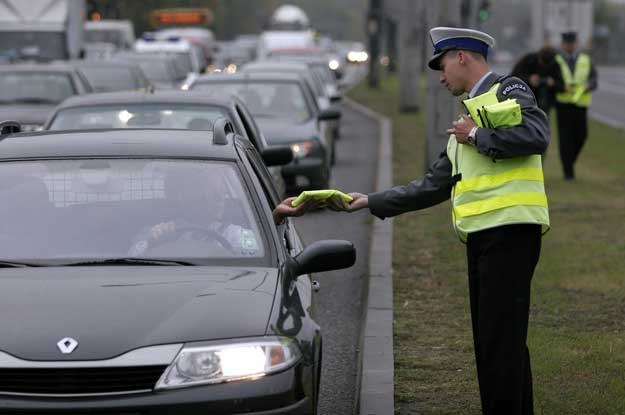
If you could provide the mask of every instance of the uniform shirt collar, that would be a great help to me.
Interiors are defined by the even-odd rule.
[[[488,76],[492,74],[492,71],[489,71],[477,82],[469,93],[468,97],[471,98],[473,98],[474,97],[481,86],[482,84]]]

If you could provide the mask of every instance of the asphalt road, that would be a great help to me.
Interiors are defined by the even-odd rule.
[[[345,239],[353,242],[357,251],[357,262],[351,269],[319,274],[312,277],[320,282],[321,288],[316,297],[317,322],[321,325],[323,336],[323,354],[320,415],[348,415],[353,414],[356,396],[359,344],[363,313],[363,292],[368,274],[368,259],[370,235],[372,217],[367,210],[350,214],[327,211],[318,211],[295,220],[296,226],[306,244],[321,239]],[[344,105],[341,129],[343,135],[337,143],[337,160],[332,172],[332,187],[347,192],[356,191],[366,193],[373,191],[375,178],[378,138],[378,126],[374,121]]]
[[[625,118],[623,115],[622,107],[625,102],[625,68],[621,67],[597,67],[599,87],[593,94],[593,102],[589,110],[591,117],[617,128],[625,128]]]

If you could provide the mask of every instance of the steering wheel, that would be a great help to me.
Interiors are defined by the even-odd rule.
[[[152,247],[158,246],[166,242],[170,242],[172,239],[176,239],[185,233],[189,232],[194,233],[215,241],[227,251],[232,254],[236,254],[235,250],[231,243],[220,234],[213,230],[197,227],[188,226],[186,227],[177,228],[173,231],[168,233],[165,238],[154,240],[152,242]]]

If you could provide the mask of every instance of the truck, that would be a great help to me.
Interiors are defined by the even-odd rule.
[[[537,49],[546,44],[552,45],[557,47],[560,43],[560,33],[572,31],[577,32],[577,37],[579,45],[583,48],[591,46],[593,31],[594,31],[593,18],[593,0],[532,0],[531,4],[532,18],[532,47]]]
[[[5,61],[32,60],[39,61],[64,60],[81,58],[84,53],[83,36],[86,7],[84,0],[0,0],[0,58]]]

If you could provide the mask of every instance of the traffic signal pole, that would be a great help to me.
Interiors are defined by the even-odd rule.
[[[367,16],[367,32],[369,39],[369,66],[368,83],[370,88],[378,88],[380,81],[380,70],[379,66],[380,54],[380,44],[382,20],[383,17],[382,0],[370,0],[370,7]]]

